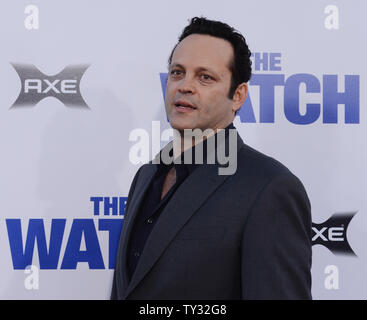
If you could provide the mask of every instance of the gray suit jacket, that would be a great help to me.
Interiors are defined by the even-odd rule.
[[[116,262],[111,299],[183,299],[311,299],[311,217],[310,204],[303,185],[287,168],[277,161],[245,145],[237,134],[237,169],[234,175],[218,175],[219,164],[204,164],[198,167],[179,187],[161,214],[147,241],[134,274],[128,283],[126,268],[126,258],[127,244],[139,206],[157,169],[157,165],[151,162],[140,167],[134,178],[129,192]]]

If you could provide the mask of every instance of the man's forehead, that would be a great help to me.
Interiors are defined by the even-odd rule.
[[[171,67],[176,64],[184,67],[193,64],[205,69],[209,69],[215,67],[228,67],[233,58],[233,49],[231,43],[224,39],[215,37],[208,35],[196,34],[192,34],[182,40],[175,49],[172,56]]]

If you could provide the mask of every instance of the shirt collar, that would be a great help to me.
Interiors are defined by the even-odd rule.
[[[184,156],[190,149],[186,150],[182,153],[179,156],[181,160],[181,163],[179,164],[176,163],[166,164],[162,161],[158,164],[158,170],[160,171],[162,170],[167,171],[173,166],[175,166],[176,170],[177,171],[186,170],[190,175],[196,168],[202,164],[199,164],[195,163],[195,147],[196,147],[201,144],[204,146],[202,147],[203,153],[203,163],[206,163],[207,153],[207,139],[205,139],[191,148],[191,153],[192,159],[191,163],[184,163]],[[225,137],[226,141],[228,140],[229,130],[232,129],[236,129],[233,124],[233,122],[231,122],[225,129],[224,127],[225,133]],[[170,152],[171,156],[173,152],[173,148]],[[215,144],[215,148],[217,148],[217,144]],[[215,132],[214,137],[216,134]]]

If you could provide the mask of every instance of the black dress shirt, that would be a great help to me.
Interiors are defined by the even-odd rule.
[[[143,251],[146,241],[161,213],[175,192],[182,183],[200,164],[195,163],[195,145],[191,149],[192,162],[189,164],[184,164],[184,154],[186,151],[179,156],[181,160],[181,164],[173,163],[168,165],[162,162],[158,164],[158,169],[144,196],[142,203],[138,211],[133,227],[130,239],[127,248],[128,252],[127,257],[127,270],[130,281],[139,260],[140,256]],[[176,181],[175,183],[162,199],[161,198],[163,184],[167,174],[174,165],[176,172]],[[206,139],[201,142],[203,145],[203,162],[206,163],[206,154],[207,148]],[[225,136],[228,137],[228,129],[234,129],[233,122],[225,128]]]

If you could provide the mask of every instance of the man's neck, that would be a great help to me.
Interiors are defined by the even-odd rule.
[[[192,130],[190,129],[185,132],[183,131],[174,130],[173,145],[173,152],[175,160],[183,152],[191,148],[200,143],[211,136],[218,133],[218,132],[226,129],[232,122],[224,128],[210,129],[203,130],[199,129],[198,133],[202,133],[195,135],[195,129]]]

